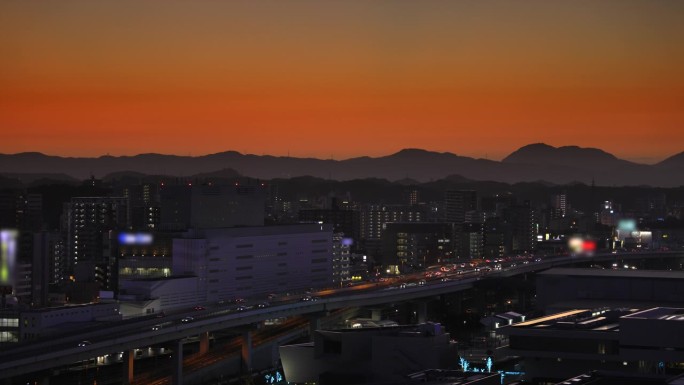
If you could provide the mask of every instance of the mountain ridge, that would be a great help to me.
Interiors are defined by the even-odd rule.
[[[621,159],[601,149],[572,146],[555,147],[542,143],[534,143],[519,148],[500,161],[473,158],[448,152],[438,152],[415,148],[407,148],[388,155],[375,157],[363,156],[341,160],[246,154],[231,150],[199,156],[186,156],[150,153],[127,156],[104,155],[96,158],[60,157],[34,152],[27,152],[16,154],[0,154],[0,173],[59,173],[82,179],[94,176],[98,177],[122,171],[137,172],[150,175],[170,175],[183,177],[231,169],[229,173],[263,179],[285,178],[308,175],[334,180],[347,180],[377,177],[392,181],[412,179],[421,182],[436,180],[456,174],[471,180],[488,180],[507,183],[530,182],[542,180],[559,185],[576,181],[606,185],[646,185],[668,187],[684,185],[684,173],[672,172],[684,168],[684,152],[674,155],[655,165],[640,164]]]

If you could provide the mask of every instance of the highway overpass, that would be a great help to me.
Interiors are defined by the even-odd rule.
[[[220,308],[197,312],[190,311],[161,319],[143,319],[139,321],[127,321],[121,324],[109,324],[102,328],[64,337],[53,337],[11,347],[0,353],[0,379],[6,379],[51,368],[55,368],[95,357],[118,352],[131,352],[135,349],[160,344],[181,344],[184,339],[193,336],[205,336],[212,332],[258,323],[268,319],[288,317],[305,314],[310,316],[314,328],[318,318],[330,311],[343,308],[379,305],[431,297],[470,289],[479,280],[489,280],[579,263],[608,262],[615,260],[631,260],[659,258],[682,257],[683,252],[648,252],[613,254],[599,254],[592,256],[560,256],[548,257],[536,262],[522,263],[496,271],[471,271],[464,274],[453,275],[447,280],[438,279],[421,285],[416,284],[402,288],[383,283],[373,283],[357,288],[334,291],[329,295],[313,301],[288,300],[265,307],[239,311],[234,308]],[[182,318],[194,317],[191,322],[181,322]],[[159,330],[152,330],[153,325],[163,324]],[[91,343],[84,346],[78,346],[84,339]]]

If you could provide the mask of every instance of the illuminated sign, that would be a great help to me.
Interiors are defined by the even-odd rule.
[[[350,246],[354,244],[354,242],[352,238],[343,238],[341,242],[343,246]]]
[[[485,362],[485,364],[486,368],[476,368],[471,366],[469,361],[462,357],[460,357],[459,362],[463,371],[466,372],[486,373],[491,373],[493,364],[492,358],[488,357]]]
[[[650,244],[652,240],[652,232],[650,231],[634,231],[630,234],[632,238],[633,238],[640,244]]]
[[[118,237],[119,243],[125,245],[148,245],[152,244],[153,240],[152,234],[146,233],[120,233]]]
[[[13,275],[15,260],[16,260],[17,244],[18,231],[11,229],[0,230],[0,285],[13,285]]]
[[[596,241],[590,239],[586,239],[578,236],[574,236],[568,239],[568,248],[572,253],[577,254],[590,254],[596,251],[597,248]]]
[[[281,371],[275,371],[275,373],[269,374],[265,374],[264,377],[265,384],[285,384],[287,383],[284,378],[284,376],[279,372]]]
[[[620,231],[628,232],[632,232],[637,230],[636,221],[637,220],[631,219],[622,219],[618,221],[617,229]]]
[[[581,253],[583,244],[584,240],[582,238],[578,237],[573,237],[568,240],[568,248],[571,252],[576,253]]]

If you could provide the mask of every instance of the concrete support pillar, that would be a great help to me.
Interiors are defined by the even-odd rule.
[[[271,364],[274,368],[278,367],[278,362],[280,359],[279,344],[274,342],[271,346],[272,346],[271,359]]]
[[[243,368],[247,373],[251,371],[252,363],[252,332],[248,330],[243,332],[242,339],[241,350],[241,354],[242,364]]]
[[[376,321],[380,321],[381,319],[382,309],[380,308],[375,308],[371,309],[371,320]]]
[[[420,323],[425,323],[427,320],[427,302],[425,301],[418,301],[416,305],[417,311],[416,309],[417,315],[417,323],[422,324]]]
[[[134,376],[134,362],[135,354],[134,350],[128,350],[123,353],[122,361],[123,363],[123,384],[129,385],[133,382]]]
[[[518,301],[519,311],[524,312],[527,310],[526,307],[526,296],[525,289],[523,288],[518,290]]]
[[[462,291],[461,291],[454,293],[452,306],[454,307],[456,313],[460,315],[463,311],[463,305],[464,296]]]
[[[315,331],[321,329],[321,317],[320,317],[316,315],[309,315],[309,337],[310,341],[314,341],[314,337]]]
[[[176,340],[175,343],[174,350],[172,356],[172,366],[173,364],[172,373],[172,385],[183,385],[183,340]]]
[[[209,334],[208,332],[204,332],[199,335],[199,355],[203,355],[207,353],[209,349]]]

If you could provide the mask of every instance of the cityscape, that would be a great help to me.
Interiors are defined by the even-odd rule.
[[[125,2],[0,3],[0,276],[0,383],[10,385],[229,385],[496,385],[684,385],[684,108],[684,3],[634,0],[595,2],[490,1],[264,2]]]

